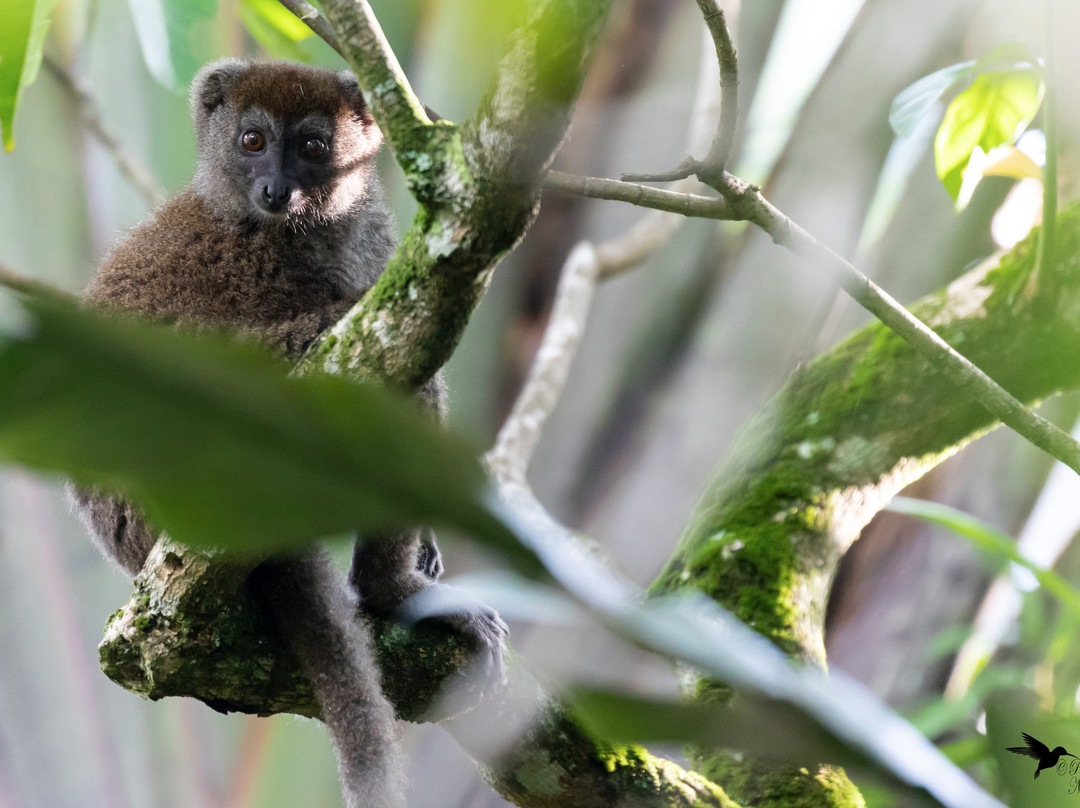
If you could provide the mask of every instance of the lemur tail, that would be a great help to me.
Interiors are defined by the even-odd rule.
[[[343,577],[323,553],[313,552],[296,557],[265,562],[251,575],[257,594],[277,623],[285,642],[303,663],[335,745],[347,808],[405,808],[404,778],[393,709],[383,694],[368,629],[356,619],[356,608],[347,596]]]

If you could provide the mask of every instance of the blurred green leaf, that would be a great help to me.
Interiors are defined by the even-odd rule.
[[[999,145],[1012,144],[1038,111],[1044,89],[1042,73],[1038,69],[1026,68],[1014,70],[989,72],[977,76],[970,86],[954,98],[948,107],[935,141],[935,160],[938,176],[954,200],[959,197],[964,170],[977,146],[986,154]]]
[[[707,749],[731,749],[770,761],[804,767],[813,770],[823,763],[838,765],[907,797],[910,804],[937,805],[938,801],[924,789],[914,786],[848,743],[792,705],[739,694],[728,707],[680,702],[589,688],[575,688],[569,696],[576,715],[591,733],[616,743],[639,742],[662,742],[698,745]]]
[[[608,628],[644,647],[734,685],[747,707],[731,742],[712,735],[710,742],[742,747],[742,738],[756,722],[775,722],[792,735],[809,739],[809,748],[794,739],[787,748],[775,737],[771,741],[797,756],[824,750],[834,759],[857,760],[865,770],[924,801],[927,797],[949,808],[1003,808],[1000,803],[949,762],[930,742],[860,685],[837,671],[828,676],[816,669],[797,667],[765,638],[752,631],[704,595],[663,596],[639,603],[634,592],[579,552],[567,552],[560,543],[549,540],[539,543],[523,528],[518,535],[532,544],[553,577],[593,611]],[[657,730],[645,727],[656,712],[648,711],[644,722],[628,714],[614,734],[657,739],[657,731],[690,736],[706,722],[682,710]],[[706,730],[726,733],[722,725]]]
[[[977,547],[1002,563],[1011,562],[1031,572],[1044,590],[1062,604],[1075,618],[1080,619],[1080,593],[1057,574],[1038,565],[1021,555],[1012,537],[988,524],[954,508],[937,503],[903,497],[894,497],[887,510],[912,516],[940,525],[969,540]]]
[[[127,0],[145,63],[154,79],[167,88],[180,91],[187,87],[202,61],[193,48],[193,35],[200,20],[212,18],[217,13],[217,0]]]
[[[941,69],[919,79],[900,92],[894,99],[891,105],[889,115],[889,123],[895,134],[900,137],[908,137],[912,135],[918,123],[951,87],[971,77],[976,64],[975,60],[968,60]]]
[[[890,107],[889,120],[892,129],[898,137],[911,137],[919,122],[948,90],[985,72],[1011,72],[1038,68],[1038,62],[1025,44],[1013,42],[996,47],[977,60],[969,60],[945,67],[919,79],[897,94]]]
[[[5,152],[14,149],[14,117],[23,89],[34,81],[42,59],[44,41],[49,25],[49,16],[58,0],[10,0],[0,3],[0,17],[4,21],[0,25],[0,126]]]
[[[976,734],[965,738],[940,746],[941,751],[955,764],[963,768],[967,768],[989,757],[990,751],[985,736]]]
[[[259,552],[299,546],[318,537],[354,529],[377,530],[421,524],[450,525],[483,537],[529,574],[538,571],[538,564],[484,504],[490,495],[472,448],[428,421],[415,406],[380,389],[327,377],[289,378],[286,366],[251,346],[239,346],[221,338],[195,337],[158,325],[110,318],[53,301],[26,301],[31,326],[22,333],[0,338],[0,460],[67,474],[78,481],[120,491],[143,507],[156,525],[183,542]]]
[[[859,686],[836,673],[828,679],[820,671],[795,669],[779,650],[703,596],[656,598],[641,604],[637,592],[606,571],[578,546],[537,528],[538,521],[495,500],[470,449],[385,392],[326,377],[290,378],[284,366],[247,345],[181,334],[163,326],[113,319],[51,300],[26,301],[29,318],[23,328],[0,338],[0,460],[68,474],[78,480],[119,490],[145,508],[154,522],[181,541],[264,552],[299,546],[316,537],[350,529],[383,529],[417,523],[454,526],[503,551],[519,570],[534,576],[542,567],[607,626],[644,647],[699,668],[742,688],[774,715],[824,744],[833,736],[886,777],[894,776],[949,806],[1000,806],[943,758],[923,737]]]
[[[255,40],[273,57],[287,60],[304,62],[311,61],[308,53],[296,44],[314,35],[311,29],[294,15],[274,0],[242,0],[239,10],[241,19]]]
[[[242,0],[241,5],[242,9],[246,9],[263,19],[283,36],[294,42],[300,41],[313,35],[312,30],[301,20],[282,6],[277,0]]]

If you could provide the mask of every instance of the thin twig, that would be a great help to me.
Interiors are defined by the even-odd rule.
[[[1052,299],[1055,282],[1049,270],[1053,263],[1058,195],[1058,175],[1057,168],[1058,146],[1056,94],[1057,67],[1053,10],[1054,0],[1044,0],[1044,19],[1043,24],[1046,53],[1045,57],[1044,78],[1045,87],[1042,112],[1043,116],[1042,126],[1045,140],[1045,160],[1042,174],[1043,196],[1042,225],[1037,248],[1036,277],[1047,297]]]
[[[22,274],[0,264],[0,286],[22,293],[76,302],[79,298],[66,291],[39,280]]]
[[[543,429],[561,394],[581,337],[596,286],[600,267],[593,245],[585,241],[576,246],[564,264],[547,328],[525,384],[485,460],[497,479],[525,484],[525,473]]]
[[[319,13],[317,9],[305,0],[279,0],[280,4],[302,21],[318,36],[340,55],[345,58],[345,54],[329,23]]]
[[[696,0],[713,40],[720,70],[721,110],[716,134],[704,163],[709,172],[723,173],[730,156],[735,137],[739,111],[737,55],[727,26],[724,13],[716,0]]]
[[[676,168],[668,172],[646,173],[623,173],[620,178],[623,182],[668,182],[681,180],[697,174],[701,164],[696,159],[688,157],[683,160]]]
[[[725,199],[717,200],[690,194],[680,194],[631,183],[551,172],[544,186],[594,198],[604,198],[698,217],[751,222],[767,232],[776,243],[812,259],[815,265],[824,268],[851,297],[909,343],[958,386],[1005,424],[1032,443],[1080,474],[1080,444],[1065,432],[1026,407],[845,259],[820,242],[767,201],[757,187],[726,173],[719,187]]]
[[[713,44],[719,69],[720,99],[720,113],[715,134],[705,160],[697,160],[691,156],[684,159],[673,171],[653,173],[624,173],[621,178],[625,182],[667,182],[684,179],[693,175],[701,177],[711,176],[716,177],[722,176],[732,151],[739,118],[738,68],[737,55],[726,22],[725,14],[716,0],[697,0]],[[691,155],[695,149],[689,149]]]
[[[86,88],[52,57],[46,56],[43,61],[61,88],[74,102],[84,127],[97,140],[113,159],[120,173],[140,194],[150,207],[156,207],[164,201],[166,196],[151,172],[113,136],[104,128],[94,100]]]
[[[596,245],[586,241],[580,243],[571,251],[562,268],[553,306],[541,344],[512,410],[500,430],[495,444],[485,457],[487,464],[502,482],[512,481],[527,488],[526,472],[547,421],[562,395],[575,356],[585,329],[597,283],[619,275],[639,265],[670,240],[686,219],[674,213],[650,211],[619,236]],[[693,151],[708,141],[709,130],[695,123],[706,118],[718,99],[718,86],[711,65],[712,42],[707,40],[703,49],[703,68],[694,100],[687,149]],[[682,190],[697,183],[684,178],[675,189]]]
[[[627,202],[638,206],[676,213],[691,217],[727,220],[732,218],[728,205],[724,199],[658,189],[636,183],[592,177],[584,177],[551,170],[544,181],[544,188],[594,198]]]
[[[754,223],[770,234],[776,243],[810,259],[814,264],[827,270],[838,284],[855,300],[911,345],[954,383],[997,418],[1032,443],[1080,473],[1080,444],[1067,433],[1026,407],[849,262],[814,237],[767,201],[756,187],[727,174],[721,190],[739,218]]]

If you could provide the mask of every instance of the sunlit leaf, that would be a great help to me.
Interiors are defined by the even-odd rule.
[[[1080,620],[1080,593],[1056,573],[1040,566],[1023,556],[1018,550],[1014,539],[1002,531],[957,509],[938,503],[904,497],[894,497],[887,510],[912,516],[940,525],[969,540],[980,549],[1003,563],[1011,562],[1031,572],[1042,587],[1076,618]]]
[[[913,134],[919,122],[951,87],[970,77],[976,63],[974,59],[945,67],[919,79],[900,92],[894,99],[891,105],[889,115],[889,124],[898,137],[908,137]]]
[[[1013,143],[1037,112],[1043,93],[1042,72],[1032,69],[982,73],[949,104],[935,140],[935,159],[938,176],[954,200],[958,198],[963,178],[963,171],[976,147],[987,153],[1001,144]]]
[[[985,162],[980,168],[981,174],[985,176],[1000,176],[1005,177],[1042,179],[1042,169],[1031,157],[1012,145],[1003,145],[992,149],[990,153],[985,155]]]
[[[296,44],[314,35],[309,27],[275,0],[242,0],[239,10],[241,18],[250,33],[268,53],[276,58],[305,62],[310,61],[308,53]]]
[[[282,35],[294,42],[300,41],[313,35],[312,30],[301,20],[275,0],[242,0],[242,8],[249,10],[263,19]]]
[[[966,166],[963,170],[963,180],[956,201],[956,209],[963,210],[971,200],[975,189],[984,176],[999,176],[1021,179],[1028,178],[1041,179],[1042,170],[1031,158],[1010,143],[993,148],[987,155],[979,145],[975,147]]]
[[[24,88],[35,80],[42,58],[44,41],[49,25],[49,16],[58,0],[16,0],[0,3],[0,106],[0,132],[3,138],[4,150],[11,151],[14,147],[14,117]]]
[[[402,402],[382,390],[328,377],[289,378],[286,367],[250,346],[239,346],[221,339],[197,338],[164,327],[113,319],[54,302],[28,301],[29,328],[0,339],[0,460],[67,474],[76,480],[120,491],[144,508],[154,523],[180,541],[260,552],[299,546],[317,537],[357,529],[375,530],[421,524],[450,525],[482,535],[526,572],[537,572],[537,563],[488,510],[485,478],[469,445],[429,423],[411,402]]]
[[[187,87],[202,62],[194,47],[194,37],[198,21],[214,17],[217,10],[217,0],[129,0],[128,4],[144,60],[152,76],[161,84],[173,90],[181,90]]]

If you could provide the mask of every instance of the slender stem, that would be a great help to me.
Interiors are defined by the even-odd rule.
[[[687,157],[674,169],[667,172],[645,173],[624,173],[620,176],[623,182],[669,182],[685,179],[696,174],[702,165],[697,160]]]
[[[755,187],[726,174],[725,195],[729,202],[738,197],[737,207],[741,216],[769,233],[777,243],[812,260],[815,265],[828,271],[839,285],[855,300],[916,349],[940,371],[993,415],[1033,444],[1080,473],[1080,444],[1067,433],[1026,407],[849,262],[822,243],[768,202]]]
[[[93,98],[83,85],[52,57],[45,56],[44,64],[61,88],[75,104],[84,127],[101,145],[113,159],[120,173],[137,190],[149,207],[155,207],[165,201],[165,194],[149,169],[125,148],[122,143],[105,129]]]
[[[825,269],[850,296],[911,345],[1003,423],[1080,474],[1080,445],[1070,435],[1026,407],[846,260],[819,241],[767,201],[756,187],[726,173],[719,185],[724,196],[722,200],[661,190],[631,183],[551,172],[545,185],[550,188],[595,198],[604,198],[698,217],[751,222],[766,231],[776,243],[813,260],[814,265]]]
[[[0,263],[0,287],[4,287],[20,293],[35,295],[41,297],[49,297],[77,303],[78,298],[70,293],[59,288],[17,272],[5,266]]]
[[[1058,156],[1056,95],[1056,56],[1053,6],[1055,0],[1044,0],[1044,26],[1046,49],[1044,72],[1045,92],[1043,103],[1043,130],[1045,141],[1045,161],[1043,169],[1043,201],[1042,224],[1038,243],[1036,264],[1038,281],[1049,290],[1053,290],[1054,282],[1050,269],[1053,265],[1058,196],[1057,160]]]
[[[724,12],[716,0],[696,0],[713,40],[720,70],[721,108],[717,130],[708,154],[704,161],[709,172],[723,173],[731,153],[739,118],[738,68],[737,55],[727,25]]]
[[[307,25],[317,35],[322,39],[342,57],[347,58],[341,45],[328,22],[321,16],[316,8],[305,0],[279,0],[279,3]]]
[[[583,242],[575,247],[564,264],[548,325],[524,386],[485,460],[498,479],[517,481],[524,484],[526,471],[548,418],[560,397],[581,337],[596,287],[600,267],[595,248],[591,243]]]
[[[733,218],[725,200],[717,198],[658,189],[640,184],[600,178],[578,176],[556,171],[550,171],[544,181],[544,188],[588,197],[628,202],[634,205],[696,217],[725,220]]]

